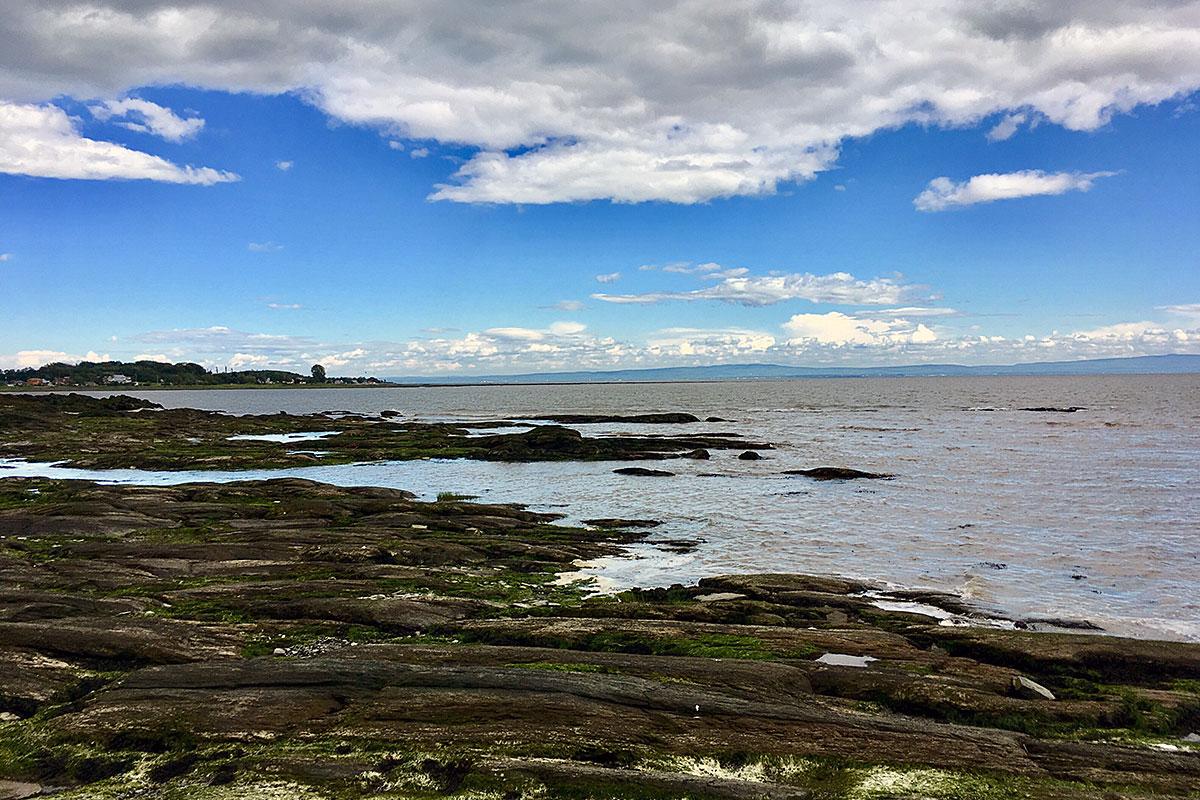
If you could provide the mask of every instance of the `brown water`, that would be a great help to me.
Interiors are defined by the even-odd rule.
[[[167,405],[219,409],[236,413],[309,412],[338,409],[372,413],[391,408],[422,419],[495,419],[550,412],[640,412],[678,410],[735,420],[728,424],[680,426],[678,430],[731,430],[778,445],[765,461],[738,462],[734,454],[716,454],[711,462],[670,462],[680,476],[666,480],[613,476],[614,464],[500,464],[461,461],[392,463],[288,470],[293,474],[344,484],[397,486],[430,495],[443,490],[483,495],[486,500],[519,501],[581,519],[590,516],[653,517],[669,523],[648,542],[583,570],[614,586],[666,584],[734,570],[829,573],[953,591],[1010,615],[1085,618],[1122,634],[1200,640],[1200,375],[1155,376],[851,379],[719,383],[290,390],[228,390],[132,392]],[[893,481],[818,482],[778,474],[783,470],[834,464],[897,474]],[[269,473],[162,474],[123,472],[94,477],[141,482],[241,478]],[[676,431],[676,426],[581,425],[588,433]],[[683,536],[704,540],[693,553],[675,553],[660,545]],[[1019,411],[1026,406],[1084,406],[1072,414]]]

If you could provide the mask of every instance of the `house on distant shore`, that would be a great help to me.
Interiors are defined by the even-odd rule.
[[[123,385],[132,383],[132,378],[122,374],[113,374],[105,376],[105,383],[110,384],[119,384]]]
[[[33,386],[42,386],[49,385],[49,381],[45,379],[41,378],[30,378],[25,381],[26,385]]]

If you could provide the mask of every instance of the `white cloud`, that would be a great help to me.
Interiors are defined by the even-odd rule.
[[[294,166],[294,161],[288,160],[280,160],[275,163],[275,167],[280,171],[287,172],[291,170]]]
[[[1177,304],[1158,307],[1158,310],[1164,311],[1171,314],[1189,317],[1200,317],[1200,303],[1194,303],[1190,304]]]
[[[622,276],[620,272],[611,272],[613,273],[598,274],[594,277],[596,281],[603,284],[609,284],[618,281]]]
[[[533,329],[521,327],[497,327],[488,329],[484,332],[489,336],[498,339],[505,340],[536,341],[545,338],[545,332]]]
[[[113,143],[86,138],[79,131],[77,121],[56,106],[10,103],[0,99],[0,173],[62,179],[108,180],[117,179],[140,179],[182,184],[208,185],[239,180],[238,175],[205,167],[180,166],[162,158]]]
[[[0,368],[12,369],[36,368],[51,363],[76,363],[83,361],[99,362],[110,360],[109,355],[89,351],[83,355],[73,355],[63,351],[48,349],[31,349],[19,351],[13,354],[0,354]]]
[[[562,300],[550,306],[544,307],[560,311],[575,312],[583,309],[585,305],[582,301],[574,300]]]
[[[234,354],[228,361],[228,366],[232,369],[238,370],[248,368],[265,367],[271,363],[271,359],[264,355],[241,353]]]
[[[587,325],[573,321],[560,321],[551,324],[549,330],[551,334],[558,336],[568,336],[581,333],[586,330]]]
[[[806,273],[776,273],[758,276],[750,274],[746,268],[721,269],[715,264],[703,264],[696,268],[679,268],[672,271],[697,273],[703,279],[716,281],[712,286],[688,291],[667,291],[620,295],[597,293],[591,297],[605,302],[623,304],[647,304],[671,301],[719,301],[749,306],[765,306],[789,300],[803,299],[813,302],[855,305],[888,305],[903,302],[915,289],[890,278],[860,279],[843,272],[821,275]]]
[[[927,344],[937,340],[936,334],[923,323],[913,325],[904,319],[884,319],[853,317],[838,312],[831,312],[824,314],[795,314],[782,326],[790,337],[789,344],[800,345],[811,343],[836,346],[853,345],[880,346],[900,344]]]
[[[165,354],[161,353],[140,353],[133,357],[133,361],[152,361],[160,363],[172,363],[172,359]]]
[[[805,180],[834,163],[840,141],[909,123],[962,127],[999,115],[1022,114],[1073,130],[1093,130],[1140,105],[1157,103],[1200,88],[1200,27],[1194,2],[1169,0],[1066,0],[1060,3],[966,2],[923,3],[913,0],[778,3],[774,0],[695,0],[646,6],[633,0],[602,4],[487,4],[477,0],[414,0],[401,4],[336,2],[266,3],[91,0],[87,5],[8,0],[0,33],[0,96],[33,103],[57,96],[107,97],[141,86],[178,83],[212,89],[269,93],[296,92],[339,121],[373,126],[390,139],[412,138],[478,149],[450,184],[435,188],[434,198],[466,202],[537,203],[608,198],[623,201],[700,202],[729,195],[770,193],[788,181]],[[996,137],[1017,123],[1001,121]]]
[[[956,316],[960,313],[953,308],[939,307],[906,306],[897,308],[881,309],[872,309],[868,311],[861,312],[860,315],[877,316],[893,315],[903,317],[943,317]]]
[[[1019,130],[1020,126],[1026,123],[1029,119],[1029,115],[1023,112],[1019,112],[1005,115],[987,134],[987,139],[993,142],[1000,141],[1004,141],[1012,137]]]
[[[112,121],[126,129],[158,136],[166,140],[177,143],[197,135],[204,126],[206,121],[197,116],[180,117],[170,109],[139,98],[133,97],[119,100],[106,100],[90,108],[92,115],[102,121]]]
[[[252,242],[248,243],[247,248],[250,252],[261,253],[267,253],[278,252],[284,249],[282,245],[269,240],[264,242]]]
[[[862,366],[925,363],[993,364],[1200,352],[1200,320],[1177,326],[1150,321],[1119,322],[1084,330],[1007,336],[984,331],[963,332],[915,318],[894,315],[890,309],[865,318],[836,312],[794,315],[784,322],[781,334],[747,328],[665,328],[638,340],[621,340],[589,332],[582,324],[564,320],[544,328],[501,326],[463,333],[432,328],[429,336],[401,341],[323,342],[310,337],[246,332],[223,326],[151,332],[123,339],[143,345],[137,357],[197,362],[210,367],[275,368],[303,372],[318,362],[352,375],[500,374],[518,372],[741,363]],[[74,356],[50,347],[0,356],[0,366],[39,366],[50,361],[107,360],[109,355]]]
[[[765,353],[775,346],[777,339],[769,333],[738,328],[718,329],[676,328],[664,329],[651,336],[647,342],[646,351],[653,358],[685,357],[690,358],[696,357],[722,361],[747,355]]]
[[[10,253],[0,253],[0,263],[5,262],[11,261],[14,256]]]
[[[1071,191],[1089,191],[1097,179],[1113,176],[1118,173],[1107,171],[1089,173],[1069,172],[1049,173],[1038,170],[1028,170],[1011,173],[978,175],[961,182],[955,182],[946,177],[939,177],[931,181],[926,189],[914,199],[914,206],[921,211],[940,211],[952,207],[1042,195],[1058,195]]]
[[[267,302],[267,308],[274,310],[298,310],[303,308],[302,304],[296,303]]]
[[[429,156],[430,152],[428,148],[420,147],[422,148],[415,148],[409,152],[410,158],[417,159],[421,159]]]

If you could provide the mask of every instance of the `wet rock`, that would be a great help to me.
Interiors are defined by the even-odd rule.
[[[669,471],[638,467],[625,467],[612,470],[614,474],[629,476],[662,477],[668,477],[675,476],[675,473]]]
[[[739,460],[750,461],[762,460],[764,458],[760,454],[754,451],[746,451],[741,453],[738,457]]]
[[[584,520],[584,524],[594,527],[601,528],[637,528],[641,529],[657,527],[663,524],[659,521],[644,519],[599,518]]]
[[[826,466],[808,469],[796,470],[787,470],[782,473],[788,475],[798,475],[821,481],[832,480],[877,479],[888,479],[894,477],[892,474],[868,472],[850,468]]]
[[[719,417],[714,416],[710,416],[703,420],[707,423],[720,423],[731,422],[731,420],[726,419]]]
[[[381,412],[380,416],[384,418],[393,418],[401,416],[401,412],[392,409],[388,409]]]
[[[712,457],[708,450],[704,449],[696,449],[682,455],[681,457],[686,459],[701,460],[708,460]]]
[[[1070,407],[1053,407],[1048,406],[1044,407],[1028,407],[1020,408],[1019,411],[1032,412],[1063,413],[1073,413],[1084,410],[1084,407],[1068,406]]]
[[[696,423],[701,420],[692,414],[684,413],[651,413],[632,415],[590,414],[566,414],[537,416],[530,419],[554,422],[562,424],[621,423],[654,424],[681,424]]]

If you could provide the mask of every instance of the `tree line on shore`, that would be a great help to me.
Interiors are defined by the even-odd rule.
[[[283,370],[210,370],[199,364],[187,362],[171,363],[144,360],[133,362],[111,361],[98,362],[82,361],[76,364],[54,363],[35,368],[0,370],[0,380],[6,384],[38,384],[79,386],[135,384],[172,385],[320,384],[328,383],[361,384],[384,383],[375,377],[328,378],[322,365],[313,365],[309,375]]]

